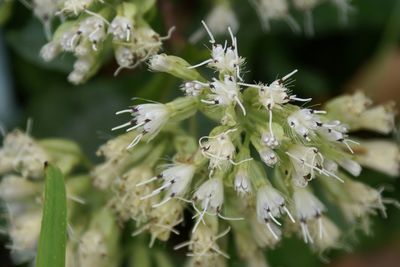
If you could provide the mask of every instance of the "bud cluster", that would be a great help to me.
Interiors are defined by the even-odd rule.
[[[285,22],[294,33],[300,33],[302,29],[294,17],[293,10],[304,13],[304,32],[308,35],[313,35],[314,32],[313,19],[312,13],[315,8],[324,3],[327,2],[334,6],[338,10],[340,23],[346,24],[350,13],[354,10],[351,4],[351,0],[330,0],[326,1],[320,0],[248,0],[249,4],[253,7],[261,23],[261,25],[264,31],[271,31],[271,22],[280,21]],[[235,7],[231,1],[227,0],[217,0],[213,7],[204,20],[213,32],[217,35],[222,35],[228,26],[232,27],[233,32],[237,31],[239,27],[239,23],[234,10]],[[202,38],[205,32],[200,29],[191,36],[191,42],[196,42]]]
[[[171,29],[167,36],[162,37],[150,27],[143,17],[149,10],[154,5],[154,1],[147,1],[149,4],[142,3],[139,5],[135,3],[125,2],[120,3],[114,8],[102,2],[92,0],[86,1],[66,0],[59,4],[60,8],[59,13],[66,15],[71,19],[61,23],[55,31],[51,40],[43,46],[40,52],[42,58],[46,61],[51,61],[63,52],[68,52],[73,54],[76,58],[72,71],[67,78],[72,84],[79,84],[83,83],[96,73],[100,67],[104,58],[113,52],[116,60],[119,66],[115,73],[118,74],[123,68],[134,68],[144,62],[161,49],[163,40],[168,39],[173,29]]]
[[[117,266],[114,257],[105,265],[92,265],[91,262],[98,262],[101,257],[103,262],[110,244],[109,240],[104,240],[105,244],[100,244],[105,237],[114,240],[118,239],[118,231],[114,228],[109,230],[106,237],[90,228],[84,231],[86,225],[81,223],[84,219],[82,213],[87,199],[83,197],[92,188],[91,195],[95,195],[88,176],[73,174],[73,170],[85,160],[78,146],[71,141],[59,139],[50,139],[36,140],[26,133],[19,130],[15,130],[5,135],[3,145],[0,149],[0,173],[2,177],[0,183],[0,198],[5,209],[4,219],[6,223],[4,233],[8,235],[10,240],[9,246],[14,261],[18,264],[25,262],[33,261],[36,255],[39,236],[41,230],[44,190],[44,168],[46,161],[58,166],[64,174],[67,194],[67,214],[69,237],[67,248],[67,266]],[[115,225],[115,219],[112,213],[108,212],[109,224]],[[116,241],[112,241],[111,245],[115,248]],[[105,223],[103,218],[100,223]]]

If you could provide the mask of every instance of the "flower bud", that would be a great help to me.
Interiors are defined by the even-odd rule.
[[[48,62],[53,60],[54,59],[59,55],[61,51],[61,47],[60,46],[57,42],[52,41],[50,42],[49,42],[42,47],[40,51],[40,55],[44,61]]]
[[[163,241],[167,241],[169,239],[171,232],[178,233],[177,231],[173,229],[176,225],[182,222],[183,218],[183,206],[179,199],[172,199],[164,204],[155,208],[151,211],[149,223],[149,231],[152,237],[152,241],[151,246],[154,241],[155,237],[156,238]]]
[[[321,216],[320,220],[315,220],[310,223],[309,228],[310,233],[314,242],[312,244],[313,249],[321,253],[329,249],[338,248],[339,246],[340,231],[336,225],[329,219],[325,216]]]
[[[119,266],[118,255],[118,248],[119,230],[115,223],[115,219],[112,215],[111,212],[106,209],[102,209],[95,214],[87,231],[82,236],[78,248],[78,256],[79,266],[114,267]]]
[[[45,162],[49,160],[49,155],[36,141],[26,134],[18,130],[16,130],[8,134],[7,134],[3,142],[3,146],[0,150],[0,169],[3,173],[12,171],[13,170],[20,172],[21,175],[25,177],[36,178],[43,178],[43,167]]]
[[[139,184],[146,181],[154,175],[149,168],[143,167],[136,167],[119,177],[122,178],[117,179],[114,188],[115,194],[110,201],[109,205],[117,215],[122,222],[132,218],[139,223],[144,222],[147,220],[153,205],[157,203],[158,199],[156,198],[149,198],[143,199],[141,198],[149,194],[154,190],[154,186],[150,184],[146,184],[145,186],[136,186]]]
[[[394,117],[395,113],[392,104],[380,105],[371,108],[372,101],[361,92],[357,92],[352,95],[348,95],[340,96],[331,100],[325,105],[329,116],[333,117],[349,125],[351,131],[362,129],[366,129],[380,133],[387,134],[391,132],[394,128]]]
[[[32,198],[41,194],[42,188],[42,184],[30,181],[25,178],[13,175],[9,175],[4,177],[3,177],[0,183],[0,198],[7,202],[11,202],[27,200],[28,198]]]
[[[376,140],[370,141],[362,140],[359,148],[356,153],[357,155],[355,160],[362,165],[382,172],[388,175],[396,177],[399,176],[400,170],[400,150],[399,145],[393,142],[382,140]]]
[[[280,242],[282,235],[282,233],[278,226],[273,222],[272,221],[268,221],[260,222],[257,216],[253,215],[250,221],[251,228],[253,235],[253,237],[258,246],[264,248],[264,247],[273,248]]]
[[[42,216],[41,212],[32,210],[24,213],[19,216],[11,218],[10,222],[9,235],[12,242],[11,246],[13,250],[12,253],[16,260],[20,262],[32,259],[35,255],[41,227]]]
[[[187,61],[179,57],[163,54],[159,54],[151,57],[149,61],[149,68],[153,71],[161,72],[165,72],[183,80],[201,80],[203,79],[199,73],[194,69],[189,69],[190,65]]]

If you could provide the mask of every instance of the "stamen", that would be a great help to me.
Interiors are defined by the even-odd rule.
[[[242,110],[244,116],[246,116],[246,112],[245,108],[238,97],[239,96],[235,96],[235,99],[238,104]]]
[[[272,128],[272,118],[273,114],[272,113],[272,109],[269,109],[269,129],[271,137],[271,139],[274,139],[274,134]]]
[[[282,78],[280,79],[283,81],[287,80],[287,79],[299,71],[296,69],[295,70],[288,74]]]
[[[215,104],[215,101],[209,100],[207,100],[201,99],[201,102],[207,104]]]
[[[301,227],[304,239],[305,244],[306,243],[311,242],[309,243],[313,243],[313,240],[310,234],[307,226],[305,222],[301,222]]]
[[[221,213],[218,213],[218,217],[219,217],[224,220],[231,221],[235,221],[244,220],[244,218],[240,217],[236,218],[223,216]]]
[[[189,246],[193,244],[193,241],[189,241],[191,240],[187,241],[186,241],[182,243],[175,246],[174,247],[173,249],[176,250],[178,250],[184,247]]]
[[[135,137],[133,141],[128,145],[127,150],[128,150],[132,148],[138,144],[143,136],[143,134],[139,134],[139,135]]]
[[[279,238],[275,232],[273,230],[269,222],[266,222],[267,227],[270,232],[276,240],[279,240]]]
[[[153,177],[147,180],[140,183],[136,184],[136,187],[139,187],[150,183],[158,179],[158,177],[156,176]]]
[[[319,234],[319,238],[322,239],[325,231],[324,232],[324,228],[322,222],[322,217],[319,217],[318,220]]]
[[[155,208],[159,207],[165,204],[172,199],[172,197],[168,197],[166,198],[162,201],[159,203],[153,205],[152,207]]]
[[[166,225],[158,224],[153,224],[156,226],[160,228],[165,229],[172,232],[173,233],[177,235],[180,235],[180,232],[172,227]]]
[[[268,214],[271,219],[279,226],[283,225],[272,215],[271,211],[267,211]]]
[[[215,44],[215,40],[213,35],[208,27],[204,21],[203,19],[201,22],[203,25],[206,31],[210,38],[210,42],[211,44]]]
[[[297,98],[296,95],[292,95],[289,97],[292,101],[293,100],[301,102],[308,102],[312,100],[312,98]]]
[[[230,259],[229,255],[222,251],[218,248],[214,246],[213,246],[210,248],[222,256],[228,259]]]
[[[286,213],[292,222],[295,223],[295,221],[293,217],[290,212],[286,206],[283,207],[283,208]]]
[[[110,130],[113,131],[123,128],[124,128],[131,125],[131,122],[126,122],[128,123],[125,123],[121,125],[115,127]]]
[[[175,31],[176,27],[174,26],[170,28],[166,36],[162,37],[160,37],[160,40],[167,40],[171,38],[173,32]]]
[[[193,234],[196,230],[200,222],[203,221],[203,223],[205,223],[203,219],[204,216],[208,207],[209,202],[209,198],[206,198],[205,201],[205,205],[204,209],[200,215],[199,218],[193,228],[192,232]]]
[[[151,192],[151,193],[140,198],[140,200],[144,200],[152,197],[160,193],[161,192],[166,188],[170,186],[171,186],[171,184],[173,183],[170,182],[166,183],[160,187]]]
[[[130,128],[126,129],[126,132],[128,132],[136,129],[144,125],[145,123],[146,122],[141,122],[143,123],[140,123]]]
[[[187,67],[187,69],[193,69],[207,64],[213,61],[213,59],[209,59],[207,60],[206,60],[195,65]]]
[[[125,113],[132,113],[132,109],[124,109],[126,110],[122,110],[115,113],[117,115],[119,115]]]
[[[86,202],[85,199],[82,198],[78,196],[68,195],[67,196],[68,199],[83,205],[87,203]]]

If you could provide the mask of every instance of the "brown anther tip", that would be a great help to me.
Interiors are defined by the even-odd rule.
[[[45,161],[44,164],[44,168],[47,168],[49,166],[49,162],[47,161]]]

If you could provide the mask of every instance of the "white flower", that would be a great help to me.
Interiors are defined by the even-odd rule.
[[[158,179],[163,179],[163,185],[154,190],[149,194],[140,198],[143,200],[152,197],[159,194],[164,190],[168,190],[165,198],[162,202],[155,205],[155,207],[160,206],[164,204],[170,200],[175,197],[183,197],[186,193],[196,170],[194,165],[182,163],[176,163],[162,172],[157,176],[152,178],[137,185],[140,186],[149,183]]]
[[[240,58],[238,54],[237,41],[229,27],[228,30],[231,36],[231,46],[227,47],[220,44],[215,44],[215,40],[214,37],[204,21],[202,21],[203,25],[205,28],[210,38],[210,42],[212,46],[211,58],[189,68],[196,68],[208,64],[208,66],[216,70],[222,74],[232,76],[236,79],[242,80],[240,73],[240,67],[245,61],[241,58]]]
[[[228,168],[232,164],[238,164],[233,161],[236,150],[229,136],[229,133],[234,131],[237,129],[232,129],[215,136],[205,136],[199,139],[199,144],[202,153],[204,157],[209,158],[209,169],[213,170],[218,169]]]
[[[315,250],[319,252],[323,252],[328,249],[335,248],[339,248],[340,231],[336,225],[329,219],[325,216],[321,216],[319,220],[312,221],[309,225],[309,231],[311,235],[314,242],[312,245]]]
[[[275,151],[268,147],[265,148],[259,152],[261,158],[266,165],[271,167],[275,166],[278,162],[278,156],[275,152]]]
[[[118,137],[109,140],[104,144],[100,146],[96,153],[97,156],[101,156],[105,157],[106,160],[112,160],[122,156],[125,154],[129,153],[129,151],[126,151],[126,145],[132,140],[133,136],[133,132],[129,132],[118,136]]]
[[[201,202],[201,208],[205,211],[209,210],[215,213],[219,213],[223,203],[224,199],[224,189],[222,181],[220,178],[212,178],[203,183],[196,191],[193,196],[193,201],[197,201]]]
[[[82,84],[85,80],[85,74],[81,72],[77,71],[72,71],[68,76],[68,81],[75,85]]]
[[[135,57],[134,53],[130,47],[121,45],[122,46],[117,46],[115,49],[115,58],[119,66],[124,68],[128,68],[132,66],[135,62]]]
[[[360,164],[353,160],[349,159],[341,159],[337,161],[339,165],[354,176],[359,176],[362,170],[362,168],[360,165]]]
[[[305,33],[308,35],[313,35],[314,33],[313,19],[312,15],[312,11],[316,6],[322,2],[322,0],[293,0],[293,3],[296,9],[298,9],[304,12],[305,14],[304,23]]]
[[[26,179],[25,178],[13,175],[9,175],[4,177],[3,177],[0,183],[0,198],[7,202],[25,200],[30,197],[33,197],[41,191],[42,185],[38,183],[35,183]]]
[[[211,226],[205,224],[201,224],[196,231],[192,232],[191,240],[178,245],[173,248],[176,250],[188,246],[190,252],[186,255],[191,257],[191,261],[190,261],[188,266],[195,267],[226,266],[222,258],[230,258],[227,254],[220,249],[217,243],[217,240],[227,235],[230,230],[230,228],[217,235],[215,230],[211,228]]]
[[[92,4],[93,0],[66,0],[61,3],[62,4],[62,8],[60,12],[69,13],[74,13],[72,14],[77,15],[81,12],[85,10]]]
[[[338,203],[342,210],[346,219],[347,219],[349,223],[354,224],[359,220],[365,220],[367,223],[369,215],[375,215],[377,210],[382,212],[385,216],[385,208],[384,203],[385,199],[382,198],[381,194],[381,190],[377,190],[363,183],[349,179],[347,179],[344,188],[343,188],[348,197],[338,202]],[[363,226],[368,227],[368,224]],[[387,202],[390,203],[395,203],[393,202]]]
[[[24,260],[28,258],[33,258],[35,254],[40,232],[42,217],[41,211],[28,211],[16,217],[11,218],[10,223],[9,235],[12,242],[11,247],[13,251],[20,260]]]
[[[40,53],[40,55],[44,61],[48,62],[52,60],[56,57],[57,57],[60,52],[61,52],[61,48],[59,44],[56,42],[52,41],[47,43],[41,48]]]
[[[270,223],[271,219],[275,223],[280,226],[282,224],[277,220],[284,212],[288,215],[292,222],[295,222],[292,216],[287,208],[285,204],[285,200],[279,192],[270,185],[265,185],[257,190],[257,200],[256,204],[258,220],[261,222]]]
[[[119,67],[114,74],[117,75],[122,69],[127,68],[131,69],[136,67],[143,62],[144,62],[152,56],[158,53],[162,46],[162,41],[169,39],[173,32],[175,28],[173,27],[169,30],[168,35],[164,37],[160,37],[158,33],[157,33],[147,25],[143,25],[132,32],[131,38],[131,42],[127,45],[119,45],[115,50],[115,56]]]
[[[325,114],[325,111],[318,111],[310,109],[300,109],[290,115],[287,119],[289,125],[296,133],[304,138],[308,141],[311,141],[310,136],[313,136],[315,130],[323,126],[323,124],[318,114]]]
[[[318,127],[317,132],[323,137],[327,140],[333,142],[340,142],[344,144],[352,154],[353,152],[354,154],[353,150],[349,144],[350,143],[356,144],[359,145],[359,143],[354,141],[347,138],[348,137],[347,133],[349,129],[347,125],[342,124],[341,122],[336,120],[337,121],[333,121],[327,122],[322,124],[322,126]]]
[[[307,225],[309,221],[315,220],[319,221],[319,231],[323,231],[322,227],[321,216],[323,211],[325,211],[325,207],[308,189],[299,187],[294,187],[293,199],[295,211],[296,211],[296,216],[300,222],[301,229],[305,243],[312,243],[314,242]]]
[[[279,141],[278,140],[275,136],[274,134],[271,134],[271,130],[270,132],[264,132],[261,136],[261,140],[263,143],[263,144],[272,149],[276,149],[279,145]]]
[[[108,30],[108,33],[112,34],[114,40],[129,42],[131,38],[133,26],[133,24],[132,20],[126,17],[120,16],[116,16],[111,23]]]
[[[50,20],[51,18],[55,13],[57,9],[57,1],[51,0],[33,0],[32,3],[33,1],[34,14],[38,17],[44,22],[46,22]]]
[[[329,177],[333,177],[342,182],[344,181],[334,173],[327,170],[323,168],[324,158],[323,156],[316,147],[308,147],[301,145],[292,145],[286,153],[290,158],[291,163],[293,167],[293,176],[292,174],[293,182],[298,186],[305,186],[311,180],[315,178],[316,174],[315,172],[322,174]]]
[[[205,22],[208,26],[211,32],[212,32],[216,35],[222,35],[226,30],[229,26],[233,32],[237,31],[239,27],[239,23],[237,18],[234,12],[228,2],[218,2],[212,9],[209,13],[205,19]],[[194,43],[200,40],[205,34],[204,29],[198,29],[190,38],[190,42]]]
[[[269,114],[269,126],[270,130],[271,140],[272,142],[275,138],[274,134],[272,130],[273,118],[273,109],[277,108],[281,109],[283,105],[291,101],[297,101],[306,102],[311,100],[311,98],[305,99],[299,98],[295,95],[290,95],[289,89],[284,84],[289,78],[297,72],[297,70],[295,70],[281,78],[274,81],[269,85],[259,84],[237,83],[240,85],[246,86],[258,89],[258,101],[268,110]]]
[[[235,14],[229,4],[218,4],[214,6],[214,7],[208,15],[205,20],[206,24],[209,26],[210,30],[216,34],[217,35],[223,34],[229,26],[231,28],[233,32],[236,32],[239,26],[239,23],[237,18]]]
[[[150,136],[150,139],[156,136],[161,129],[167,122],[169,118],[170,113],[166,105],[162,104],[150,103],[137,105],[130,109],[120,111],[116,113],[118,115],[124,113],[130,113],[134,118],[130,121],[126,123],[119,126],[113,128],[113,130],[129,127],[126,131],[141,130],[141,132],[134,139],[128,147],[128,149],[134,147],[142,138],[146,134]]]
[[[338,8],[339,12],[339,16],[340,20],[343,24],[347,23],[348,19],[348,15],[352,10],[353,12],[353,8],[350,3],[351,0],[329,0]]]
[[[106,38],[105,19],[101,17],[100,16],[91,16],[85,19],[81,22],[79,26],[78,31],[80,35],[86,37],[92,44],[92,49],[97,52],[97,45],[102,42]]]
[[[287,0],[251,0],[250,3],[254,6],[255,12],[256,10],[258,16],[261,21],[264,30],[270,30],[270,20],[282,19],[282,20],[286,21],[291,28],[295,32],[299,32],[300,30],[298,25],[294,19],[293,19],[289,13],[289,4]]]
[[[158,202],[158,198],[140,199],[144,196],[149,194],[154,190],[154,186],[150,184],[146,184],[146,186],[137,187],[137,184],[147,181],[153,174],[149,168],[145,167],[138,167],[130,170],[123,175],[119,175],[113,185],[113,187],[115,194],[109,203],[111,208],[116,212],[121,221],[126,221],[129,219],[134,219],[137,223],[141,223],[147,221],[151,212],[153,205]]]
[[[94,64],[94,58],[92,57],[82,57],[75,61],[74,66],[74,70],[85,74],[88,73]]]
[[[253,236],[254,239],[258,246],[263,247],[274,248],[279,241],[280,241],[282,236],[282,232],[279,228],[274,222],[268,221],[260,222],[257,216],[253,215],[255,216],[251,216],[250,221],[251,229]]]
[[[38,178],[42,178],[43,174],[44,164],[50,158],[46,151],[28,135],[18,130],[16,130],[6,135],[3,144],[3,146],[0,150],[0,169],[3,173],[12,171],[14,170],[19,172],[23,177]]]
[[[360,117],[358,123],[359,123],[359,127],[379,132],[385,134],[387,134],[393,131],[395,123],[394,121],[395,113],[392,105],[388,104],[389,105],[380,105],[369,109],[364,112]]]
[[[195,82],[204,87],[208,86],[210,89],[212,94],[209,94],[207,100],[202,99],[202,102],[208,104],[213,104],[218,105],[227,106],[237,103],[241,109],[244,115],[246,115],[246,111],[240,99],[240,89],[238,85],[232,76],[226,75],[225,74],[223,82],[214,78],[212,83],[207,84],[205,83]]]
[[[185,94],[187,96],[194,96],[194,97],[198,96],[201,92],[204,87],[205,89],[205,86],[199,83],[195,82],[184,82],[180,88]]]
[[[395,177],[399,176],[400,168],[400,150],[399,145],[393,142],[382,140],[376,140],[370,141],[362,140],[360,148],[358,154],[357,152],[356,160],[362,165],[382,172]]]
[[[299,9],[304,10],[309,10],[314,8],[321,0],[293,0],[294,6]]]
[[[353,131],[361,129],[370,130],[385,134],[390,133],[394,128],[394,118],[395,114],[393,104],[389,103],[385,105],[379,105],[371,108],[372,102],[369,98],[367,98],[363,92],[357,92],[352,95],[346,95],[335,98],[327,103],[326,106],[329,115],[338,119],[349,126],[349,130]]]
[[[221,178],[212,178],[203,183],[195,192],[192,199],[193,203],[193,207],[194,207],[197,213],[196,217],[199,217],[195,225],[194,226],[192,231],[195,232],[197,228],[201,222],[205,223],[204,222],[203,218],[205,214],[220,215],[220,211],[224,200],[224,189],[223,182]],[[194,202],[200,202],[200,206],[202,210],[198,210],[195,205]]]
[[[105,238],[101,231],[95,229],[91,229],[84,233],[80,241],[78,248],[78,254],[79,266],[104,266],[105,258],[109,256],[108,253],[109,253],[105,239]]]
[[[235,175],[234,182],[234,187],[235,191],[241,196],[244,196],[249,194],[252,192],[252,188],[250,179],[248,173],[248,171],[240,169]]]
[[[150,69],[153,71],[163,72],[167,72],[170,68],[169,63],[167,60],[167,55],[165,54],[158,54],[150,57],[149,61],[148,61]]]
[[[63,50],[67,52],[74,52],[76,47],[79,43],[79,40],[82,33],[80,31],[79,32],[77,27],[71,27],[71,28],[64,32],[61,37],[60,40],[60,44]]]
[[[156,208],[152,209],[149,219],[149,223],[147,227],[149,227],[149,231],[151,235],[150,248],[153,245],[156,238],[163,241],[167,241],[172,233],[179,234],[179,232],[173,228],[179,224],[183,221],[183,211],[184,207],[181,201],[177,199],[173,199],[161,206],[159,204]]]

